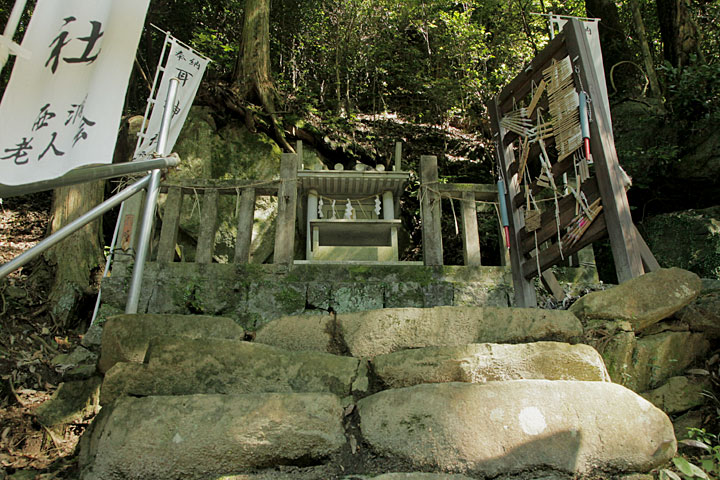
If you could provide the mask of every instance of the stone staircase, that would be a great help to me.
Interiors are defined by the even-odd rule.
[[[640,396],[611,382],[601,356],[591,347],[580,343],[584,328],[572,312],[551,310],[451,306],[447,307],[389,309],[331,315],[303,315],[278,318],[251,335],[230,318],[174,315],[119,315],[108,320],[104,326],[99,370],[105,375],[101,392],[102,411],[81,441],[80,460],[83,479],[379,479],[504,479],[637,478],[670,460],[677,446],[669,417]]]

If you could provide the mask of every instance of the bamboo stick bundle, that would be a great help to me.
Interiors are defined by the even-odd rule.
[[[527,110],[524,108],[520,108],[509,112],[501,119],[500,123],[502,128],[524,137],[528,137],[532,135],[533,127],[533,123],[527,115]]]
[[[558,162],[571,155],[583,145],[582,132],[580,127],[579,106],[579,98],[574,83],[572,65],[569,56],[559,61],[555,61],[550,67],[543,71],[544,80],[547,84],[547,92],[550,112],[552,119],[554,133],[556,140],[556,148],[559,154]]]
[[[574,218],[570,223],[561,241],[564,249],[566,246],[567,248],[571,247],[579,241],[587,230],[598,216],[602,210],[601,200],[597,199],[589,208],[589,215],[584,212]]]

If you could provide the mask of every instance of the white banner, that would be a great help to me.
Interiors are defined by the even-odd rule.
[[[144,132],[141,133],[135,153],[134,160],[142,159],[156,153],[158,136],[170,81],[171,78],[178,78],[180,81],[176,99],[173,106],[173,112],[167,142],[167,152],[171,151],[181,131],[200,84],[209,60],[188,47],[181,44],[173,37],[168,36],[168,56],[165,64],[161,81],[155,97],[151,115]]]
[[[0,107],[0,184],[18,185],[56,178],[79,166],[101,163],[111,163],[129,79],[149,0],[38,0],[22,44],[33,55],[29,61],[18,57]]]

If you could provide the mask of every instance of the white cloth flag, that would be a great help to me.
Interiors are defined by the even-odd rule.
[[[29,60],[18,58],[0,106],[0,184],[18,185],[56,178],[79,166],[101,163],[111,163],[123,108],[128,81],[148,6],[150,0],[38,0],[22,44],[33,55]]]
[[[171,151],[178,137],[186,119],[200,84],[209,60],[188,47],[181,45],[175,38],[169,37],[168,56],[147,127],[141,135],[135,152],[134,159],[143,159],[157,151],[157,141],[169,86],[170,79],[177,77],[180,81],[177,96],[174,103],[172,116],[167,141],[167,152]]]

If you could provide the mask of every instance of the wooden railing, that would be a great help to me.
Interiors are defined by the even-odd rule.
[[[218,224],[218,203],[221,195],[240,195],[237,219],[237,234],[234,255],[232,261],[239,264],[249,263],[256,201],[257,196],[269,196],[278,198],[278,212],[276,220],[275,248],[274,263],[292,263],[294,256],[294,229],[296,217],[297,195],[297,162],[295,154],[284,154],[281,163],[280,180],[262,182],[234,180],[195,180],[188,182],[164,182],[160,191],[167,193],[157,255],[157,262],[174,262],[184,195],[201,195],[200,227],[197,246],[196,263],[206,264],[211,263],[214,255],[215,237]]]
[[[421,156],[421,211],[423,234],[423,245],[424,261],[426,265],[443,265],[443,250],[441,230],[441,198],[448,198],[452,201],[458,199],[461,203],[462,234],[464,265],[469,266],[477,266],[481,265],[480,245],[477,218],[477,202],[497,202],[497,189],[496,185],[478,184],[453,184],[439,183],[437,156]]]
[[[184,198],[188,196],[199,199],[200,220],[195,259],[195,263],[208,264],[213,262],[215,251],[215,237],[220,220],[218,216],[218,207],[221,196],[237,196],[237,234],[233,252],[227,261],[237,264],[250,263],[250,258],[256,199],[262,196],[277,197],[278,201],[274,246],[274,264],[291,264],[295,257],[295,239],[298,196],[298,163],[296,154],[283,154],[279,180],[265,181],[239,180],[206,180],[166,181],[161,186],[161,192],[166,194],[157,249],[156,262],[171,263],[175,261]],[[423,232],[423,259],[425,265],[443,265],[443,253],[440,222],[442,198],[461,201],[461,216],[464,264],[468,266],[481,266],[479,237],[476,205],[478,201],[492,203],[497,202],[497,189],[495,185],[470,184],[438,184],[437,158],[433,156],[422,156],[421,161],[422,178],[421,193],[421,221]],[[122,232],[115,248],[131,253],[135,235],[134,228],[141,203],[138,197],[134,207],[125,208],[121,224]]]

